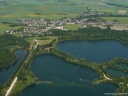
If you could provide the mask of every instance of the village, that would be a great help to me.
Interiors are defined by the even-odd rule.
[[[71,18],[69,17],[57,20],[51,20],[40,18],[42,19],[18,19],[21,23],[21,24],[25,26],[23,29],[22,36],[32,36],[34,34],[41,35],[48,34],[52,34],[51,28],[52,29],[67,30],[69,29],[64,28],[64,25],[69,24],[77,25],[79,28],[96,27],[100,27],[102,29],[106,29],[109,25],[112,30],[128,30],[128,24],[123,24],[118,22],[118,20],[111,21],[107,21],[101,18],[103,16],[108,15],[107,13],[94,11],[95,10],[89,10],[88,8],[88,10],[78,16],[77,16],[73,18]],[[7,31],[9,30],[5,31],[5,33],[12,34],[13,34],[14,31]],[[16,30],[15,32],[17,32]]]

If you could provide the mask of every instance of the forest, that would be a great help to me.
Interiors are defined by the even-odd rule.
[[[6,34],[5,34],[1,36],[0,37],[0,68],[3,68],[9,66],[14,63],[17,58],[17,56],[15,54],[15,48],[19,47],[26,48],[30,45],[22,38],[18,38],[14,36]]]
[[[121,41],[124,43],[128,43],[128,37],[127,39],[128,35],[128,31],[124,30],[120,31],[116,30],[111,30],[111,29],[108,25],[107,29],[102,29],[98,27],[94,27],[84,28],[77,30],[73,31],[69,30],[71,31],[61,30],[54,30],[52,31],[54,36],[59,36],[62,37],[60,38],[64,40],[67,39],[87,39],[91,40],[104,39],[111,39]]]

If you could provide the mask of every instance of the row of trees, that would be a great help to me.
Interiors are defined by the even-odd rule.
[[[23,26],[23,24],[21,23],[16,23],[4,22],[0,22],[4,24],[9,24],[9,27],[14,27],[19,26]]]
[[[115,39],[123,42],[124,43],[128,43],[128,37],[127,39],[128,35],[128,31],[122,30],[123,31],[111,30],[109,26],[108,27],[107,29],[102,29],[98,27],[93,27],[85,28],[73,31],[58,30],[53,30],[52,33],[53,31],[53,35],[58,36],[62,37],[60,38],[64,40],[65,39],[87,39],[91,40],[102,39]]]

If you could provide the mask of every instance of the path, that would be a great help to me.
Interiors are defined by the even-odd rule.
[[[113,79],[109,78],[103,73],[104,77],[108,80],[112,80]]]
[[[38,45],[38,40],[35,40],[36,44],[35,43],[34,49],[36,49]]]
[[[5,96],[9,96],[9,95],[12,90],[14,86],[17,81],[18,77],[16,77],[7,91]]]

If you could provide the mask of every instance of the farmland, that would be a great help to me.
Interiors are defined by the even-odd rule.
[[[79,27],[77,25],[73,24],[66,24],[65,26],[64,24],[64,29],[73,30],[78,30]]]
[[[34,19],[38,18],[51,19],[51,20],[60,19],[66,17],[75,17],[87,10],[87,7],[91,9],[92,9],[96,10],[100,12],[104,12],[118,14],[120,13],[120,10],[125,10],[124,14],[127,14],[128,8],[124,8],[126,5],[128,1],[126,0],[121,0],[117,2],[117,0],[112,1],[110,0],[74,0],[38,0],[28,0],[24,1],[20,0],[6,0],[2,7],[2,2],[0,2],[1,3],[0,10],[0,22],[18,23],[20,22],[16,19],[23,18],[34,18]],[[4,32],[6,30],[14,30],[20,28],[18,27],[9,27],[9,25],[7,25],[0,23],[0,33]],[[116,18],[112,17],[106,17],[103,19],[107,20],[111,20],[110,21],[117,19],[121,23],[128,23],[125,17],[121,17]],[[119,3],[121,6],[112,5],[113,3],[118,5]],[[112,4],[109,4],[110,3]]]
[[[110,21],[117,20],[119,23],[128,24],[128,18],[126,17],[104,17],[102,18],[108,21]]]
[[[55,19],[59,19],[65,17],[74,17],[78,15],[85,11],[87,7],[94,9],[96,9],[98,11],[104,12],[108,12],[117,14],[119,10],[123,9],[127,11],[128,11],[128,9],[127,8],[123,8],[116,6],[114,6],[106,4],[108,2],[109,4],[109,0],[103,0],[105,1],[99,0],[66,0],[61,1],[57,0],[49,0],[51,1],[43,0],[32,0],[30,3],[30,0],[23,1],[19,0],[7,0],[6,2],[6,6],[0,6],[1,11],[0,12],[0,21],[7,20],[11,22],[16,19],[19,18],[38,18]],[[125,5],[127,1],[125,0],[117,2],[121,2],[122,6],[124,3]],[[111,1],[114,2],[118,0],[116,0],[115,1]]]
[[[21,27],[17,26],[19,27],[9,27],[9,24],[4,24],[0,23],[0,34],[5,31],[8,30],[15,30]]]

